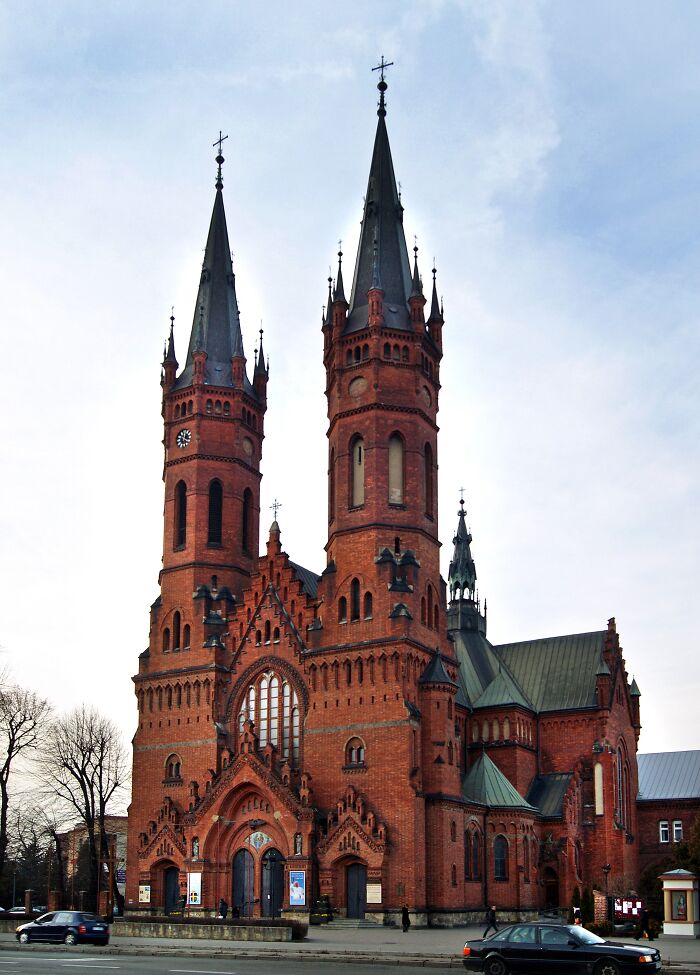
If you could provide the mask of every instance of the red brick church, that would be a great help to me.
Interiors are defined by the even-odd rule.
[[[426,294],[416,254],[409,260],[386,123],[385,80],[381,80],[376,134],[352,283],[347,296],[340,254],[322,325],[328,418],[328,536],[322,572],[301,567],[284,551],[279,521],[272,522],[260,557],[260,488],[268,374],[261,342],[251,367],[246,359],[224,208],[221,154],[213,208],[188,348],[180,368],[171,331],[162,371],[165,464],[164,546],[159,595],[151,607],[149,643],[134,677],[139,719],[133,747],[133,797],[129,815],[127,910],[150,912],[215,909],[222,897],[244,917],[306,913],[322,894],[344,915],[392,921],[406,903],[419,923],[446,924],[468,921],[492,902],[511,915],[569,902],[574,889],[611,882],[632,886],[638,874],[636,811],[639,691],[628,679],[614,620],[601,630],[500,646],[489,643],[463,501],[458,512],[447,586],[440,574],[438,518],[438,413],[444,324],[434,268]]]

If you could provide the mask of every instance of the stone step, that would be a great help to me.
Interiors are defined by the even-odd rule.
[[[336,917],[330,924],[336,929],[344,929],[375,928],[382,927],[377,922],[369,919],[361,919]]]

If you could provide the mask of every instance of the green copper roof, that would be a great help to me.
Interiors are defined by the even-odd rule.
[[[596,707],[596,674],[599,669],[606,631],[560,636],[498,646],[494,648],[496,655],[501,658],[517,684],[538,712],[591,707]]]
[[[563,813],[563,801],[572,777],[572,773],[558,773],[536,776],[529,788],[527,795],[528,802],[539,810],[542,817],[547,818],[560,818]]]
[[[482,753],[467,772],[462,784],[462,793],[466,799],[489,807],[504,808],[515,808],[536,811],[517,791],[489,757],[486,753]]]
[[[474,708],[487,707],[516,704],[532,710],[532,704],[527,699],[511,676],[505,670],[501,670],[483,692],[473,703]]]

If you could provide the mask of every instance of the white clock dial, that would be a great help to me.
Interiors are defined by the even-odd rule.
[[[191,434],[190,430],[185,428],[179,431],[176,438],[176,444],[178,448],[183,449],[188,446],[191,440]]]

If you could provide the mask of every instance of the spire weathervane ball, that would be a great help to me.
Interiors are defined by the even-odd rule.
[[[221,150],[223,141],[225,141],[229,136],[222,136],[221,129],[218,138],[212,146],[218,146],[219,151],[215,161],[218,163],[217,179],[214,187],[218,190],[222,189],[223,185],[222,176],[222,165],[225,161]]]

